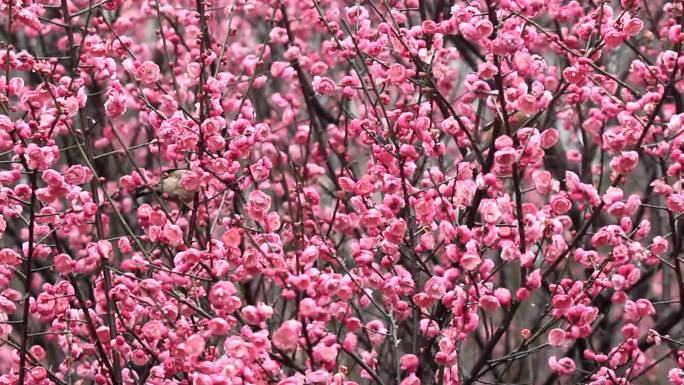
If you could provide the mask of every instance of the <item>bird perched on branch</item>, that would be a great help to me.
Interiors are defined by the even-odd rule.
[[[166,194],[170,197],[180,199],[181,201],[188,202],[193,200],[195,193],[194,191],[190,191],[183,187],[181,180],[184,174],[191,171],[187,169],[176,169],[174,170],[168,170],[162,173],[161,186],[161,193]]]
[[[512,134],[514,133],[526,123],[530,117],[525,114],[521,112],[514,112],[508,116],[508,124]],[[502,134],[505,134],[506,127],[505,123],[501,121],[501,116],[498,116],[494,119],[483,128],[483,132],[489,132],[498,124]]]
[[[480,130],[480,137],[479,139],[481,144],[480,151],[484,152],[490,147],[492,139],[500,135],[505,135],[506,128],[505,123],[501,121],[501,117],[497,116]],[[508,128],[510,129],[511,135],[514,135],[530,118],[526,115],[520,112],[516,112],[508,116]],[[470,151],[463,160],[469,162],[475,160],[475,151]]]
[[[192,172],[191,170],[183,168],[178,169],[169,169],[162,172],[161,175],[159,184],[152,188],[148,187],[144,187],[133,195],[136,198],[154,193],[164,199],[172,201],[180,201],[184,203],[192,202],[195,192],[189,190],[184,187],[181,181],[185,173]]]

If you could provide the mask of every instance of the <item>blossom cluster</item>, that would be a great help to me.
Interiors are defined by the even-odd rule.
[[[665,0],[0,0],[0,385],[294,385],[661,384],[684,385],[684,97],[684,2]]]

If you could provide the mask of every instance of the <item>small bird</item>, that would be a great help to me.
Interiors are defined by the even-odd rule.
[[[162,173],[161,188],[159,192],[163,195],[166,194],[170,198],[178,199],[184,202],[189,202],[193,200],[195,193],[192,191],[185,189],[181,184],[181,179],[186,172],[192,172],[187,169],[173,169],[171,170],[167,170]]]
[[[183,187],[181,183],[181,179],[186,172],[191,172],[189,169],[182,168],[178,169],[170,169],[166,170],[161,173],[160,183],[152,188],[148,187],[144,187],[137,191],[133,196],[137,198],[155,193],[156,194],[163,199],[173,201],[180,201],[186,203],[190,202],[193,200],[195,193]]]
[[[531,117],[521,112],[516,112],[509,115],[508,118],[509,127],[511,131],[511,134],[515,133],[518,129],[522,127]],[[503,134],[505,126],[499,117],[497,117],[485,126],[482,131],[486,132],[491,131],[495,124],[499,124]]]
[[[480,152],[484,152],[490,147],[492,138],[494,134],[496,125],[498,125],[498,135],[505,135],[505,124],[502,122],[500,117],[495,117],[492,121],[483,126],[480,132],[480,137],[476,139],[482,144],[479,146]],[[512,136],[519,129],[531,118],[521,112],[515,112],[508,116],[508,127],[510,130]],[[476,156],[474,151],[471,151],[465,156],[464,161],[470,162],[474,160]]]

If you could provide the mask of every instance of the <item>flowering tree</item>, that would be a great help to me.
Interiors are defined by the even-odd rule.
[[[684,4],[675,0],[365,0],[1,0],[0,11],[0,384],[222,385],[263,384],[293,385],[664,384],[684,385],[684,276],[682,270],[684,214]]]

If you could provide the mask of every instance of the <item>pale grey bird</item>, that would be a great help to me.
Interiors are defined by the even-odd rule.
[[[155,187],[143,187],[133,195],[136,198],[154,193],[163,199],[174,201],[180,201],[186,203],[191,202],[194,198],[195,192],[185,189],[181,184],[181,179],[186,172],[192,172],[191,170],[183,168],[178,169],[170,169],[166,170],[161,173],[160,181]]]

